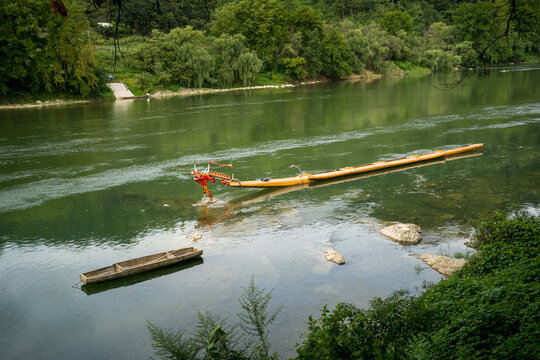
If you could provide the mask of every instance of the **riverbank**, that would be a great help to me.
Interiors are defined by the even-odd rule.
[[[539,350],[538,339],[538,306],[537,295],[540,288],[537,281],[539,273],[538,238],[540,234],[540,217],[522,212],[507,216],[499,212],[484,212],[473,224],[475,230],[473,238],[479,254],[473,256],[466,266],[447,279],[440,282],[417,296],[411,296],[405,291],[394,292],[390,297],[372,299],[369,309],[365,310],[346,303],[338,303],[332,311],[324,307],[319,319],[309,318],[307,331],[302,344],[297,346],[297,359],[331,358],[338,354],[345,358],[352,354],[364,358],[376,357],[409,359],[452,358],[467,358],[474,354],[478,358],[507,358],[534,359]]]
[[[33,103],[9,104],[4,105],[0,105],[0,110],[5,109],[21,109],[34,108],[47,107],[64,105],[68,104],[89,103],[96,101],[94,100],[62,100],[59,99],[55,100],[42,101],[38,100]]]
[[[319,84],[335,81],[337,80],[321,77],[313,80],[291,83],[286,83],[278,85],[262,85],[241,87],[220,89],[206,88],[181,88],[177,91],[169,91],[165,90],[156,92],[150,95],[151,98],[160,98],[178,96],[188,96],[197,95],[212,94],[236,91],[267,89],[292,88],[299,86]],[[338,81],[373,81],[373,80],[385,77],[381,74],[374,73],[366,70],[364,74],[354,74],[347,78]],[[407,74],[404,72],[398,75],[398,77],[402,77]]]
[[[177,91],[160,90],[148,95],[151,98],[162,98],[178,96],[187,96],[211,94],[224,93],[236,91],[267,89],[293,88],[299,86],[311,85],[334,81],[336,81],[328,78],[320,78],[312,80],[294,83],[286,83],[278,85],[265,85],[225,88],[181,88]],[[62,99],[43,101],[37,100],[32,103],[25,103],[0,105],[0,110],[5,109],[21,109],[45,107],[82,103],[88,103],[105,100],[107,97],[100,99],[60,100]],[[367,70],[364,74],[354,74],[347,78],[339,81],[372,81],[385,77],[381,74],[377,74]],[[399,76],[402,77],[407,74],[405,72]]]

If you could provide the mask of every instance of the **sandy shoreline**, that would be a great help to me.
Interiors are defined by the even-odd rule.
[[[62,100],[56,99],[58,100],[41,101],[37,101],[34,103],[14,104],[4,105],[0,105],[0,110],[5,109],[19,109],[36,108],[43,107],[58,106],[70,104],[85,103],[91,103],[97,100]]]
[[[274,88],[276,89],[291,88],[303,85],[316,84],[324,82],[323,80],[319,80],[315,81],[312,81],[295,84],[269,85],[252,86],[233,88],[220,89],[202,88],[180,88],[180,90],[176,92],[170,91],[160,91],[153,94],[150,94],[150,98],[158,98],[178,96],[185,96],[198,95],[219,93],[237,91],[253,90],[264,89],[270,89]]]

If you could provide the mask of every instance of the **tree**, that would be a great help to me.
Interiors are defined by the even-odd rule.
[[[215,13],[215,19],[212,26],[212,32],[216,35],[227,34],[231,35],[238,34],[245,36],[247,45],[251,50],[255,50],[258,56],[265,64],[268,68],[274,61],[274,52],[287,40],[287,36],[289,31],[287,21],[287,13],[281,4],[276,0],[240,0],[225,5]]]
[[[322,13],[310,6],[306,5],[302,5],[289,13],[289,20],[293,31],[301,32],[305,39],[311,32],[315,30],[323,32],[324,23],[322,19]]]
[[[238,75],[244,86],[251,85],[255,78],[262,68],[262,63],[257,56],[255,52],[246,52],[240,55],[238,59]]]
[[[0,49],[0,96],[8,93],[27,92],[36,94],[44,91],[51,92],[58,90],[75,94],[87,95],[96,91],[100,85],[93,49],[85,35],[88,25],[86,20],[82,15],[82,9],[73,1],[67,1],[65,5],[56,0],[52,10],[47,2],[36,0],[15,0],[8,2],[3,0],[0,4],[0,41],[2,45]],[[53,14],[54,9],[57,15]]]
[[[535,0],[496,0],[492,1],[481,1],[477,3],[463,3],[457,9],[453,18],[462,40],[471,41],[473,50],[477,54],[469,63],[463,64],[465,69],[476,66],[478,62],[485,63],[506,61],[514,56],[513,48],[523,48],[522,41],[532,41],[537,43],[540,38],[540,3]],[[469,71],[463,71],[461,78],[457,81],[446,86],[455,87],[464,80]],[[506,38],[506,42],[499,41]],[[538,45],[535,50],[538,51]]]
[[[396,35],[401,29],[407,33],[411,33],[413,29],[413,22],[412,17],[408,14],[398,10],[396,11],[391,11],[386,13],[380,22],[382,27],[391,35]]]
[[[236,82],[241,82],[245,85],[250,84],[253,79],[260,70],[262,66],[262,62],[258,58],[255,52],[249,50],[245,45],[245,36],[238,34],[234,36],[223,34],[213,42],[213,46],[214,50],[217,55],[217,73],[222,85],[229,86]]]
[[[352,29],[346,33],[345,37],[350,47],[353,57],[353,62],[355,71],[359,72],[364,71],[366,66],[373,55],[371,50],[370,45],[367,39],[363,34],[361,29]]]
[[[323,49],[321,41],[322,36],[322,32],[318,30],[313,30],[308,36],[304,44],[303,52],[303,56],[306,61],[306,68],[308,76],[315,77],[320,75],[322,71],[323,67]]]
[[[351,51],[344,37],[334,29],[330,29],[325,35],[322,44],[323,55],[322,59],[323,65],[323,72],[331,78],[345,78],[351,75],[352,71],[351,63],[352,63]]]
[[[424,62],[429,66],[432,71],[447,71],[451,70],[459,65],[461,61],[460,57],[451,53],[451,52],[438,49],[427,50],[424,54]]]
[[[96,74],[97,63],[94,56],[94,50],[88,40],[83,37],[84,32],[88,29],[88,23],[82,13],[82,8],[75,5],[75,3],[68,3],[70,11],[69,17],[55,16],[50,17],[47,26],[47,44],[45,48],[45,57],[50,60],[52,73],[45,72],[45,89],[50,92],[54,89],[59,89],[64,92],[71,92],[77,94],[88,95],[98,84],[98,78]]]
[[[360,63],[366,67],[377,72],[382,72],[383,68],[383,64],[391,58],[391,51],[388,42],[388,35],[385,30],[375,23],[370,23],[370,24],[360,29],[353,29],[346,34],[348,42],[351,44],[351,48],[353,55],[355,55]]]
[[[501,21],[497,8],[490,2],[486,1],[482,1],[477,3],[462,3],[456,10],[454,17],[458,32],[462,40],[472,42],[474,48],[478,49],[486,49],[482,52],[479,50],[479,60],[484,63],[498,63],[507,60],[511,55],[512,50],[508,41],[504,42],[494,42],[490,45],[496,35],[504,32],[504,28],[505,24]]]
[[[155,75],[165,72],[170,76],[170,80],[184,86],[192,86],[200,87],[207,81],[211,80],[210,73],[214,65],[214,59],[204,46],[203,41],[204,36],[202,31],[194,30],[190,25],[183,28],[176,28],[166,35],[156,30],[153,31],[151,39],[135,54],[135,62],[140,69],[151,73]]]

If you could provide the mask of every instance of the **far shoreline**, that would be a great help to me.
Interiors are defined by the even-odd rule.
[[[277,89],[292,88],[300,86],[318,84],[331,82],[336,80],[325,78],[320,78],[312,80],[293,83],[286,83],[278,85],[262,85],[228,88],[221,89],[205,88],[181,88],[177,91],[173,91],[161,90],[149,95],[149,98],[153,98],[157,99],[173,97],[177,96],[182,97],[198,95],[225,93],[236,91],[240,91],[266,89]],[[60,99],[43,101],[37,100],[33,103],[25,103],[0,105],[0,110],[27,109],[87,103],[94,103],[103,101],[107,101],[108,98],[99,98],[97,99],[61,100]],[[343,79],[337,81],[350,81],[354,82],[361,81],[371,81],[377,79],[385,78],[382,74],[376,74],[367,70],[364,74],[355,74]],[[386,77],[403,77],[407,74],[404,72],[396,75]]]

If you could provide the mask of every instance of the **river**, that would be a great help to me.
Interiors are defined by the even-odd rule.
[[[380,79],[368,82],[345,82],[188,97],[69,105],[31,109],[0,110],[0,346],[2,359],[145,359],[153,355],[147,321],[164,328],[194,330],[198,311],[208,311],[236,322],[240,306],[237,300],[253,275],[256,285],[272,291],[271,310],[284,306],[270,330],[271,348],[283,357],[294,356],[293,346],[300,341],[309,314],[317,315],[322,305],[346,300],[364,308],[374,296],[387,296],[399,288],[421,291],[423,282],[436,282],[442,278],[413,255],[422,253],[449,254],[468,251],[464,244],[472,233],[468,221],[486,208],[505,210],[515,207],[537,213],[540,208],[540,67],[521,65],[471,73],[462,84],[450,90],[442,89],[443,76],[411,76],[400,79]],[[296,164],[305,172],[316,172],[466,145],[483,142],[484,148],[474,156],[335,184],[282,191],[228,188],[219,184],[209,185],[217,201],[212,207],[196,206],[202,196],[202,188],[189,177],[193,162],[205,167],[207,161],[233,164],[234,168],[219,168],[242,180],[297,175]],[[79,274],[123,260],[185,246],[196,246],[204,251],[203,260],[93,287],[79,287]],[[404,247],[379,234],[383,225],[398,221],[415,223],[423,228],[422,243]],[[343,267],[324,261],[324,249],[334,246],[348,261]],[[194,243],[190,237],[197,231],[203,237]]]

